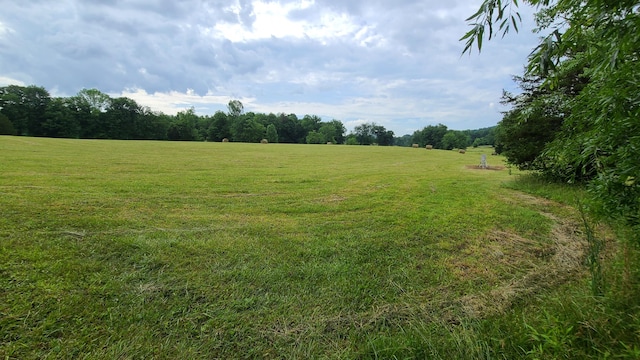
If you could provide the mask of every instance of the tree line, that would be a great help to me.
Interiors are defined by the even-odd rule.
[[[407,146],[417,143],[423,146],[430,144],[436,148],[446,149],[493,144],[493,128],[462,131],[448,130],[445,125],[429,126],[410,135],[396,137],[393,131],[387,130],[384,126],[371,122],[358,125],[347,135],[345,125],[339,120],[322,121],[320,117],[308,114],[301,118],[294,114],[269,114],[246,112],[240,100],[232,100],[228,103],[227,112],[219,111],[212,115],[198,115],[193,108],[183,110],[174,115],[167,115],[138,104],[132,99],[125,97],[114,98],[96,89],[85,89],[70,97],[52,97],[45,88],[33,85],[27,86],[10,85],[0,88],[0,134],[13,135],[71,138],[152,140],[209,141],[261,142],[264,138],[271,143],[344,144],[354,145]]]
[[[21,86],[11,85],[0,88],[0,133],[14,135],[74,138],[203,141],[216,141],[259,142],[265,139],[271,142],[296,143],[324,143],[329,142],[340,143],[344,142],[346,129],[340,120],[324,122],[317,116],[305,115],[301,120],[294,114],[265,114],[249,112],[245,113],[241,102],[237,100],[229,101],[227,113],[220,111],[210,116],[201,116],[196,114],[193,108],[183,110],[174,115],[167,115],[138,104],[132,99],[125,97],[112,98],[96,89],[83,89],[77,95],[70,97],[51,97],[46,89],[36,86]]]

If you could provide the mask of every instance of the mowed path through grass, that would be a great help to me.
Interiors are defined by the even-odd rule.
[[[478,165],[481,153],[489,154],[492,149],[473,149],[465,153],[397,147],[71,140],[0,136],[0,356],[24,358],[58,357],[155,358],[347,358],[372,356],[384,348],[408,349],[418,355],[425,339],[415,338],[409,329],[436,326],[436,332],[467,317],[460,299],[483,295],[551,262],[553,242],[550,235],[555,222],[539,210],[563,211],[553,205],[520,201],[517,193],[500,185],[511,179],[507,171],[469,169],[466,165]],[[488,156],[489,165],[503,165],[499,157]]]

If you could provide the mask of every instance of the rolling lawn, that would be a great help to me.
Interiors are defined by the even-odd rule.
[[[501,352],[470,341],[471,325],[487,319],[498,320],[514,308],[529,305],[535,296],[583,278],[581,243],[571,237],[575,215],[570,207],[521,193],[505,185],[517,178],[507,170],[479,170],[480,154],[491,154],[490,148],[469,149],[465,155],[452,151],[366,146],[74,140],[1,136],[0,147],[0,358],[167,358],[423,358],[478,357],[484,351]],[[487,155],[489,166],[504,166],[501,157]]]

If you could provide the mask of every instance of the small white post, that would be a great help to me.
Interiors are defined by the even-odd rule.
[[[481,155],[480,168],[486,169],[487,167],[486,154],[483,154]]]

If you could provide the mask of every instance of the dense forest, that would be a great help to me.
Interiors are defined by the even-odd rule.
[[[201,141],[261,142],[264,138],[271,143],[346,144],[352,145],[411,146],[416,143],[424,146],[429,144],[442,149],[465,148],[469,146],[492,145],[494,141],[494,128],[460,131],[450,130],[444,125],[428,126],[409,135],[395,137],[393,132],[376,123],[366,123],[358,125],[347,135],[345,125],[339,120],[324,121],[316,115],[306,115],[301,119],[295,114],[269,114],[245,112],[242,102],[235,100],[229,101],[227,113],[219,111],[212,115],[198,115],[192,107],[173,115],[167,115],[138,104],[132,99],[125,97],[114,98],[96,89],[84,89],[72,97],[52,97],[44,87],[12,85],[0,88],[0,134],[13,135],[72,138]]]

